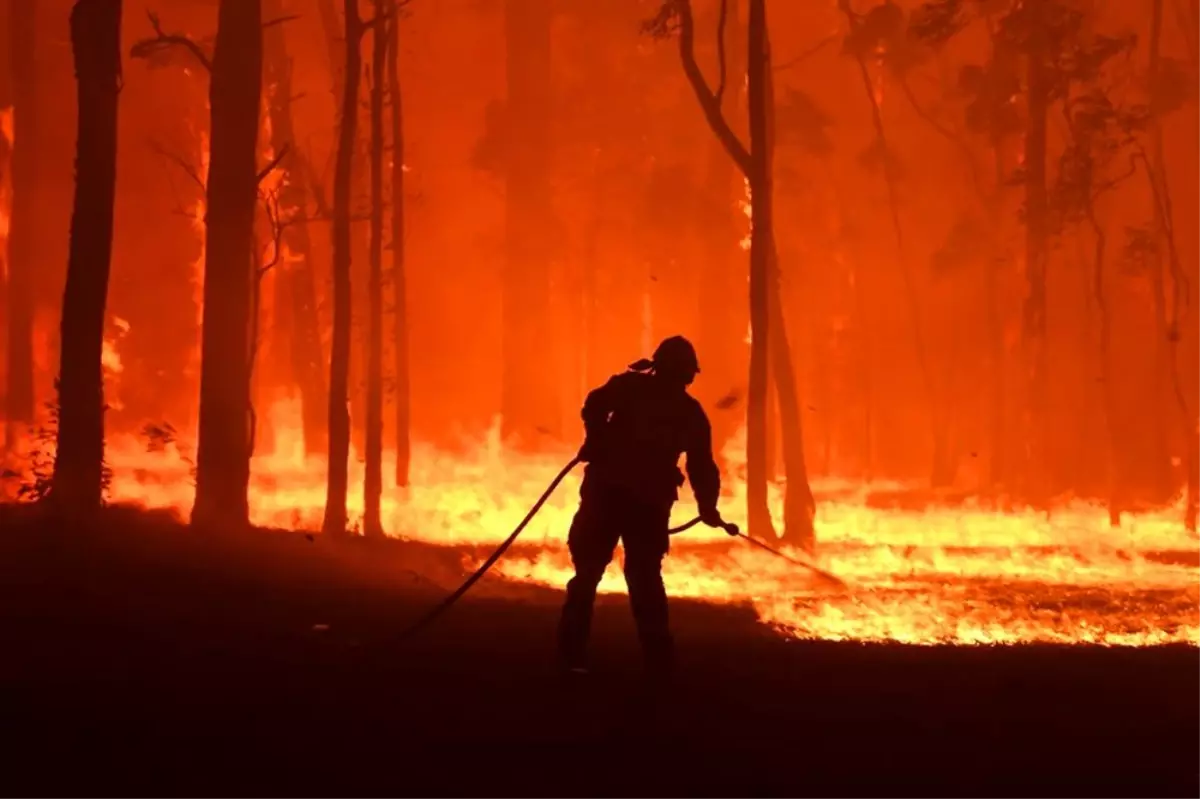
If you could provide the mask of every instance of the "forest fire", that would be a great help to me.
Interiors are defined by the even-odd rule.
[[[732,542],[723,534],[700,527],[676,537],[663,574],[669,591],[676,596],[752,605],[762,621],[798,638],[937,644],[1083,643],[1122,646],[1148,646],[1176,642],[1200,645],[1200,569],[1195,540],[1179,526],[1175,507],[1133,516],[1120,528],[1109,527],[1104,509],[1081,501],[1058,508],[1052,514],[1000,513],[971,504],[914,511],[870,507],[866,500],[870,487],[818,480],[813,489],[822,500],[817,522],[820,563],[848,583],[847,589],[833,588],[770,555]],[[495,433],[464,455],[418,446],[413,456],[413,487],[384,495],[385,521],[403,537],[439,545],[466,547],[495,545],[510,531],[570,452],[534,456],[505,451]],[[256,525],[319,531],[325,495],[323,465],[304,456],[298,410],[281,402],[272,412],[277,452],[255,458],[251,486],[251,514]],[[148,453],[146,438],[116,439],[109,446],[111,501],[174,511],[185,520],[193,497],[189,469],[193,456],[185,445],[157,434]],[[569,478],[526,533],[524,546],[497,567],[506,578],[558,588],[573,572],[564,546],[578,488],[578,473]],[[624,582],[614,567],[600,586],[603,592],[625,592]],[[729,507],[743,503],[744,483],[730,486]],[[354,458],[350,484],[361,485],[361,462]],[[361,524],[362,504],[350,502],[352,524]],[[677,524],[691,513],[686,502],[675,513]],[[735,443],[729,456],[742,458]],[[464,568],[477,566],[465,555]]]
[[[552,11],[509,13],[480,22],[529,39],[549,59],[554,35],[578,35],[571,26],[604,18],[689,111],[666,113],[650,135],[634,120],[585,134],[591,169],[577,198],[543,155],[546,106],[539,98],[559,86],[523,50],[500,51],[521,136],[507,138],[489,104],[483,129],[455,141],[470,168],[406,149],[396,48],[400,25],[342,13],[327,1],[273,0],[262,5],[284,21],[262,26],[260,74],[236,101],[259,109],[254,129],[212,102],[221,66],[206,37],[172,33],[148,6],[131,53],[144,98],[177,92],[180,117],[167,126],[135,105],[131,123],[171,142],[154,145],[167,177],[138,175],[138,192],[166,194],[175,202],[152,245],[174,268],[153,278],[177,303],[166,312],[114,276],[113,307],[100,342],[107,419],[107,501],[192,514],[199,484],[216,519],[247,494],[249,522],[275,528],[340,530],[340,505],[352,529],[460,547],[498,543],[567,458],[579,427],[568,420],[588,389],[676,327],[703,343],[697,390],[724,451],[725,510],[731,520],[760,532],[787,529],[789,542],[814,539],[821,563],[850,583],[836,591],[717,532],[694,530],[677,539],[664,575],[671,594],[753,605],[762,621],[799,637],[960,644],[1049,641],[1143,646],[1173,641],[1200,644],[1195,533],[1195,371],[1184,358],[1197,344],[1178,333],[1197,281],[1188,281],[1195,244],[1163,220],[1175,201],[1194,206],[1194,187],[1166,186],[1163,130],[1174,125],[1172,158],[1191,130],[1133,98],[1114,59],[1145,46],[1148,72],[1184,68],[1163,54],[1162,19],[1148,44],[1097,32],[1080,10],[1063,17],[1077,50],[1096,64],[1052,63],[1064,97],[1041,92],[1030,38],[1015,44],[953,3],[778,10],[828,32],[843,52],[823,51],[823,41],[772,73],[761,16],[727,15],[725,4],[671,0],[641,20],[633,2],[609,13],[574,11],[559,32]],[[12,257],[4,258],[7,498],[20,484],[48,487],[61,309],[47,299],[58,286],[28,279],[36,259],[28,237],[51,218],[34,197],[27,160],[0,171],[0,237]],[[573,474],[498,570],[510,579],[560,587],[572,573],[564,545],[580,477]],[[511,199],[467,213],[407,205],[405,182],[502,178]],[[249,227],[227,238],[236,215],[213,188],[231,185],[212,142],[241,137],[256,162]],[[923,191],[890,150],[954,143],[928,177],[934,225],[900,195]],[[963,61],[942,108],[908,84],[907,73],[934,58]],[[248,431],[208,426],[209,468],[193,442],[205,440],[205,409],[247,394]],[[719,85],[710,85],[697,63],[717,58],[706,42],[697,49],[697,14],[740,37],[721,54]],[[816,89],[784,72],[806,58],[849,64],[839,88]],[[208,339],[224,356],[203,355],[205,298],[248,319]],[[441,219],[484,240],[503,231],[505,270],[463,243],[470,235],[435,235]],[[228,357],[248,349],[245,372],[209,378],[214,393],[201,397],[202,357]],[[836,110],[863,116],[855,147],[845,156],[828,135]],[[407,88],[415,97],[417,142],[439,139],[426,85]],[[694,130],[698,102],[712,142],[667,156],[664,146],[679,130]],[[611,200],[599,162],[608,159],[648,208]],[[363,46],[347,48],[337,25],[358,26],[376,74],[363,83],[346,66],[365,62]],[[0,111],[5,153],[36,115]],[[662,210],[699,190],[688,170],[705,173],[707,201],[676,216]],[[262,10],[221,18],[229,36],[252,36]],[[622,77],[578,64],[611,97],[626,97]],[[1047,142],[1045,104],[1062,101],[1068,129]],[[1126,227],[1120,269],[1105,262],[1108,228]],[[151,276],[126,241],[112,271]],[[370,93],[370,123],[329,126]],[[212,30],[213,15],[171,9],[190,29]],[[526,353],[552,338],[558,347],[550,369]],[[438,263],[452,252],[464,277],[447,284]],[[228,252],[250,250],[251,274],[230,270]],[[1118,160],[1144,172],[1145,190],[1131,190]],[[731,310],[728,294],[751,288],[750,312]],[[1034,25],[1015,3],[1005,18],[1014,31]],[[823,175],[811,189],[792,187],[791,174]],[[759,150],[780,174],[768,182],[757,170]],[[899,507],[877,499],[888,492],[922,498]],[[226,480],[251,456],[248,486]],[[1140,19],[1116,13],[1102,24],[1122,30]],[[734,112],[775,127],[744,131]],[[581,128],[596,127],[597,109],[579,109]],[[1029,177],[1033,146],[1046,174]],[[601,591],[624,589],[614,568]],[[985,181],[978,164],[990,159],[997,174]],[[345,396],[348,418],[327,411]],[[174,417],[180,429],[145,424]]]

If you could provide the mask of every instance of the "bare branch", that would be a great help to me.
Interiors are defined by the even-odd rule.
[[[728,0],[720,0],[717,30],[717,45],[719,69],[719,79],[717,88],[714,94],[717,104],[721,104],[726,85],[727,73],[727,62],[724,36],[728,11]]]
[[[194,167],[180,155],[169,151],[156,141],[150,140],[149,145],[154,152],[176,164],[200,189],[203,193],[207,188],[205,182]]]
[[[262,24],[262,28],[265,29],[269,28],[273,26],[300,19],[302,17],[296,13],[292,15],[288,15],[272,19]]]
[[[835,32],[822,39],[799,54],[775,67],[774,70],[780,72],[796,66],[821,50],[839,38],[839,33]]]
[[[256,184],[261,184],[279,165],[288,154],[290,150],[290,144],[284,144],[277,155],[256,175]]]
[[[147,12],[148,19],[155,34],[154,38],[141,40],[135,43],[130,50],[131,57],[138,58],[149,58],[171,48],[180,47],[190,52],[211,75],[212,69],[212,60],[199,44],[189,37],[182,34],[169,34],[164,31],[157,15],[153,12]]]
[[[679,19],[679,52],[684,71],[711,129],[740,170],[746,175],[750,173],[751,161],[750,153],[723,116],[719,98],[709,86],[695,58],[694,33],[694,22],[690,0],[674,0]]]

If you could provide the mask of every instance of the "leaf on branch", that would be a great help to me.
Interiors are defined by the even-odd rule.
[[[854,16],[850,31],[843,40],[843,53],[849,55],[867,60],[873,60],[879,52],[889,49],[889,46],[903,39],[906,35],[904,10],[888,0],[872,8],[864,14]]]
[[[908,27],[909,36],[918,42],[934,49],[940,48],[967,26],[969,19],[965,13],[964,0],[931,0],[917,7],[911,14]]]
[[[679,28],[679,10],[677,6],[677,0],[662,0],[661,4],[654,16],[642,22],[640,27],[643,34],[647,35],[656,40],[664,40],[673,37]]]

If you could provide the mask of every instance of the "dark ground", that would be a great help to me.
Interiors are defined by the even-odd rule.
[[[1200,793],[1200,652],[1187,646],[1142,650],[1042,647],[987,649],[920,648],[784,641],[756,622],[750,610],[677,602],[672,606],[683,671],[671,694],[655,698],[642,688],[632,627],[623,597],[602,601],[595,635],[596,672],[586,687],[562,685],[550,667],[558,594],[488,581],[419,637],[400,647],[385,642],[445,593],[407,570],[420,568],[448,586],[460,575],[458,553],[410,544],[312,541],[299,534],[204,535],[118,511],[98,530],[24,522],[0,508],[0,690],[6,742],[0,746],[0,792],[6,795],[196,795],[753,796],[757,795],[1196,796]]]

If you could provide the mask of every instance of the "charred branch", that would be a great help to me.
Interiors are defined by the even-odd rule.
[[[151,59],[173,49],[181,48],[187,51],[211,74],[213,67],[212,58],[200,44],[185,34],[171,33],[165,32],[157,14],[153,12],[147,12],[148,19],[155,34],[153,38],[140,40],[133,45],[129,54],[134,58]]]
[[[677,15],[680,59],[687,78],[709,125],[721,143],[742,172],[748,175],[751,169],[751,158],[748,148],[738,137],[724,116],[721,107],[721,96],[710,87],[697,62],[695,55],[695,24],[690,0],[674,0],[673,9]],[[722,1],[722,30],[724,23],[725,5]],[[722,56],[722,93],[724,80],[724,60]],[[723,33],[719,38],[723,40]]]
[[[285,144],[273,159],[257,173],[256,181],[259,185],[278,167],[291,150],[290,145]]]

